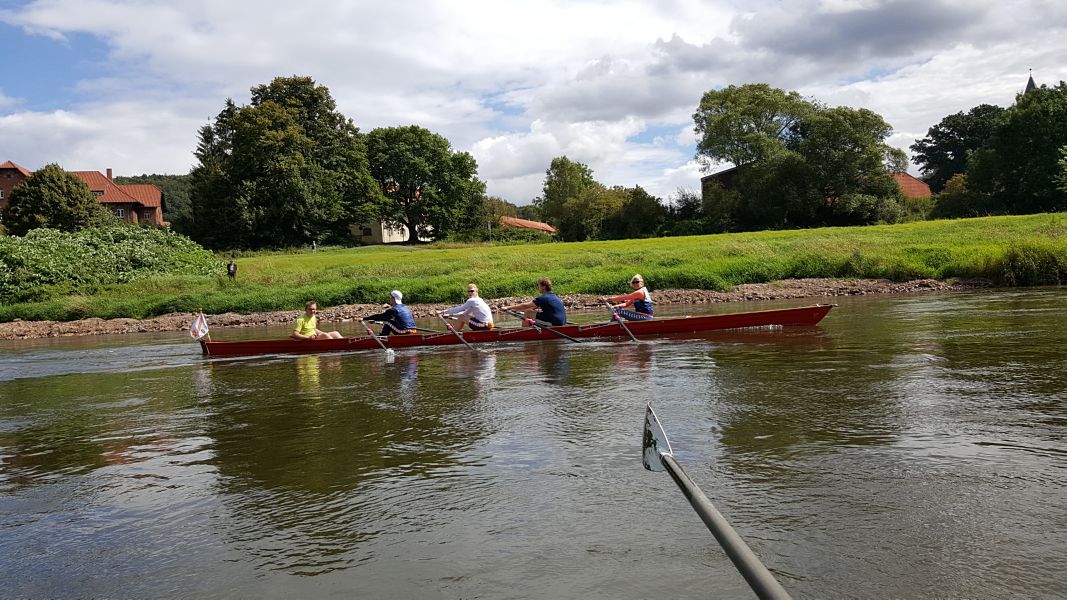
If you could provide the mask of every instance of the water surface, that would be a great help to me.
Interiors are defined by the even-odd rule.
[[[458,347],[398,351],[392,362],[380,352],[241,359],[205,359],[183,333],[8,342],[0,350],[0,576],[6,597],[195,597],[542,598],[753,597],[668,475],[641,469],[643,403],[653,399],[680,462],[795,598],[1060,597],[1067,584],[1067,292],[1053,289],[843,299],[819,327],[720,333],[648,343],[611,342],[504,345],[480,353]],[[723,312],[805,304],[794,302],[670,308],[669,312]],[[284,329],[215,331],[216,338],[284,335]]]

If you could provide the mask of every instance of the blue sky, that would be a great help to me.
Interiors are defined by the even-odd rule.
[[[640,186],[664,198],[681,188],[697,189],[702,170],[696,159],[692,115],[704,90],[761,81],[829,104],[871,108],[895,127],[889,143],[905,149],[945,116],[986,102],[1007,106],[1024,86],[1029,67],[1040,84],[1067,79],[1067,3],[1061,1],[909,0],[663,0],[476,0],[432,2],[225,0],[0,0],[0,48],[8,59],[0,77],[0,158],[34,169],[54,161],[71,170],[115,170],[115,174],[186,173],[193,165],[197,129],[212,119],[228,96],[247,103],[250,88],[282,75],[308,75],[329,88],[339,108],[362,129],[417,123],[447,137],[456,149],[472,152],[490,193],[523,205],[538,195],[550,159],[561,154],[590,166],[598,180],[608,185]]]

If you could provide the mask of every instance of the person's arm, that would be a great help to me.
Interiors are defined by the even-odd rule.
[[[391,307],[380,313],[360,318],[360,320],[375,321],[387,321],[391,319],[396,315],[396,311],[395,307]]]
[[[468,310],[471,304],[472,300],[468,300],[460,305],[443,311],[439,314],[446,315],[458,315],[465,314]]]
[[[644,297],[644,293],[640,290],[627,294],[625,294],[608,298],[607,300],[612,303],[621,302],[621,304],[613,305],[614,308],[624,308],[633,305],[633,302]]]
[[[502,310],[509,310],[519,312],[536,309],[538,308],[536,304],[532,302],[527,303],[519,304],[502,307]]]

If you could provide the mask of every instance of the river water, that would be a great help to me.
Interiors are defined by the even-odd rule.
[[[399,351],[391,361],[380,352],[235,360],[205,359],[183,333],[5,342],[0,352],[0,577],[2,597],[277,598],[749,598],[753,595],[667,474],[643,471],[640,461],[644,404],[652,399],[681,464],[795,598],[1063,598],[1067,578],[1067,289],[1046,288],[904,297],[845,298],[818,327],[721,333],[644,343],[616,342],[519,344],[475,353],[461,346]],[[806,301],[668,308],[665,313],[724,312],[806,304]],[[285,330],[214,330],[215,338],[284,335]]]

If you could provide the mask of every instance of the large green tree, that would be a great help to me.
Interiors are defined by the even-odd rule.
[[[76,177],[66,172],[58,164],[49,164],[36,172],[12,190],[8,204],[3,213],[3,224],[10,234],[23,235],[30,230],[38,228],[49,228],[64,231],[75,231],[100,224],[112,218],[110,214],[97,200],[86,184]]]
[[[728,160],[738,166],[726,185],[706,185],[703,192],[706,226],[713,231],[817,226],[831,224],[863,224],[897,219],[901,193],[886,171],[900,169],[906,161],[903,152],[884,143],[892,129],[880,116],[869,110],[844,107],[829,108],[803,99],[795,92],[785,92],[760,83],[706,93],[694,118],[698,133],[703,135],[697,154],[708,160]]]
[[[608,220],[622,211],[630,197],[630,191],[620,187],[609,188],[598,183],[594,183],[576,196],[567,199],[563,211],[564,215],[558,229],[560,239],[564,241],[581,241],[602,239],[603,229]]]
[[[992,205],[1001,207],[999,212],[1018,214],[1067,210],[1067,195],[1056,186],[1061,171],[1060,151],[1067,143],[1067,83],[1061,81],[1056,87],[1041,86],[1018,96],[1015,104],[1007,110],[1002,120],[984,147],[972,153],[967,172],[967,178],[970,190],[991,200]]]
[[[803,98],[795,91],[787,92],[764,83],[733,86],[705,92],[693,117],[699,139],[696,155],[707,163],[726,161],[740,166],[769,157],[781,150],[792,134],[794,124],[815,112],[816,106]]]
[[[213,124],[202,128],[196,154],[199,163],[192,171],[192,210],[195,238],[212,247],[276,247],[302,245],[314,240],[344,239],[349,225],[375,215],[381,192],[369,172],[364,138],[351,120],[339,113],[327,88],[315,84],[310,77],[278,77],[269,84],[253,87],[250,105],[238,107],[229,99]]]
[[[579,162],[572,161],[565,156],[561,156],[552,159],[543,183],[542,195],[534,200],[542,219],[555,227],[560,228],[566,216],[566,205],[583,194],[587,190],[597,184],[593,177],[593,172],[589,167]]]
[[[996,105],[982,104],[971,109],[967,112],[959,112],[945,117],[936,125],[930,128],[926,136],[916,142],[910,147],[914,154],[913,159],[920,167],[924,179],[935,193],[941,191],[952,176],[966,171],[968,155],[983,146],[990,138],[1004,117],[1005,109]]]
[[[387,221],[404,225],[408,229],[409,242],[418,241],[417,233],[440,239],[450,233],[482,226],[482,201],[485,191],[485,184],[477,178],[477,163],[469,153],[454,151],[447,139],[422,127],[412,125],[404,127],[391,127],[372,130],[367,137],[367,142],[370,171],[383,191],[384,197],[380,214]]]

